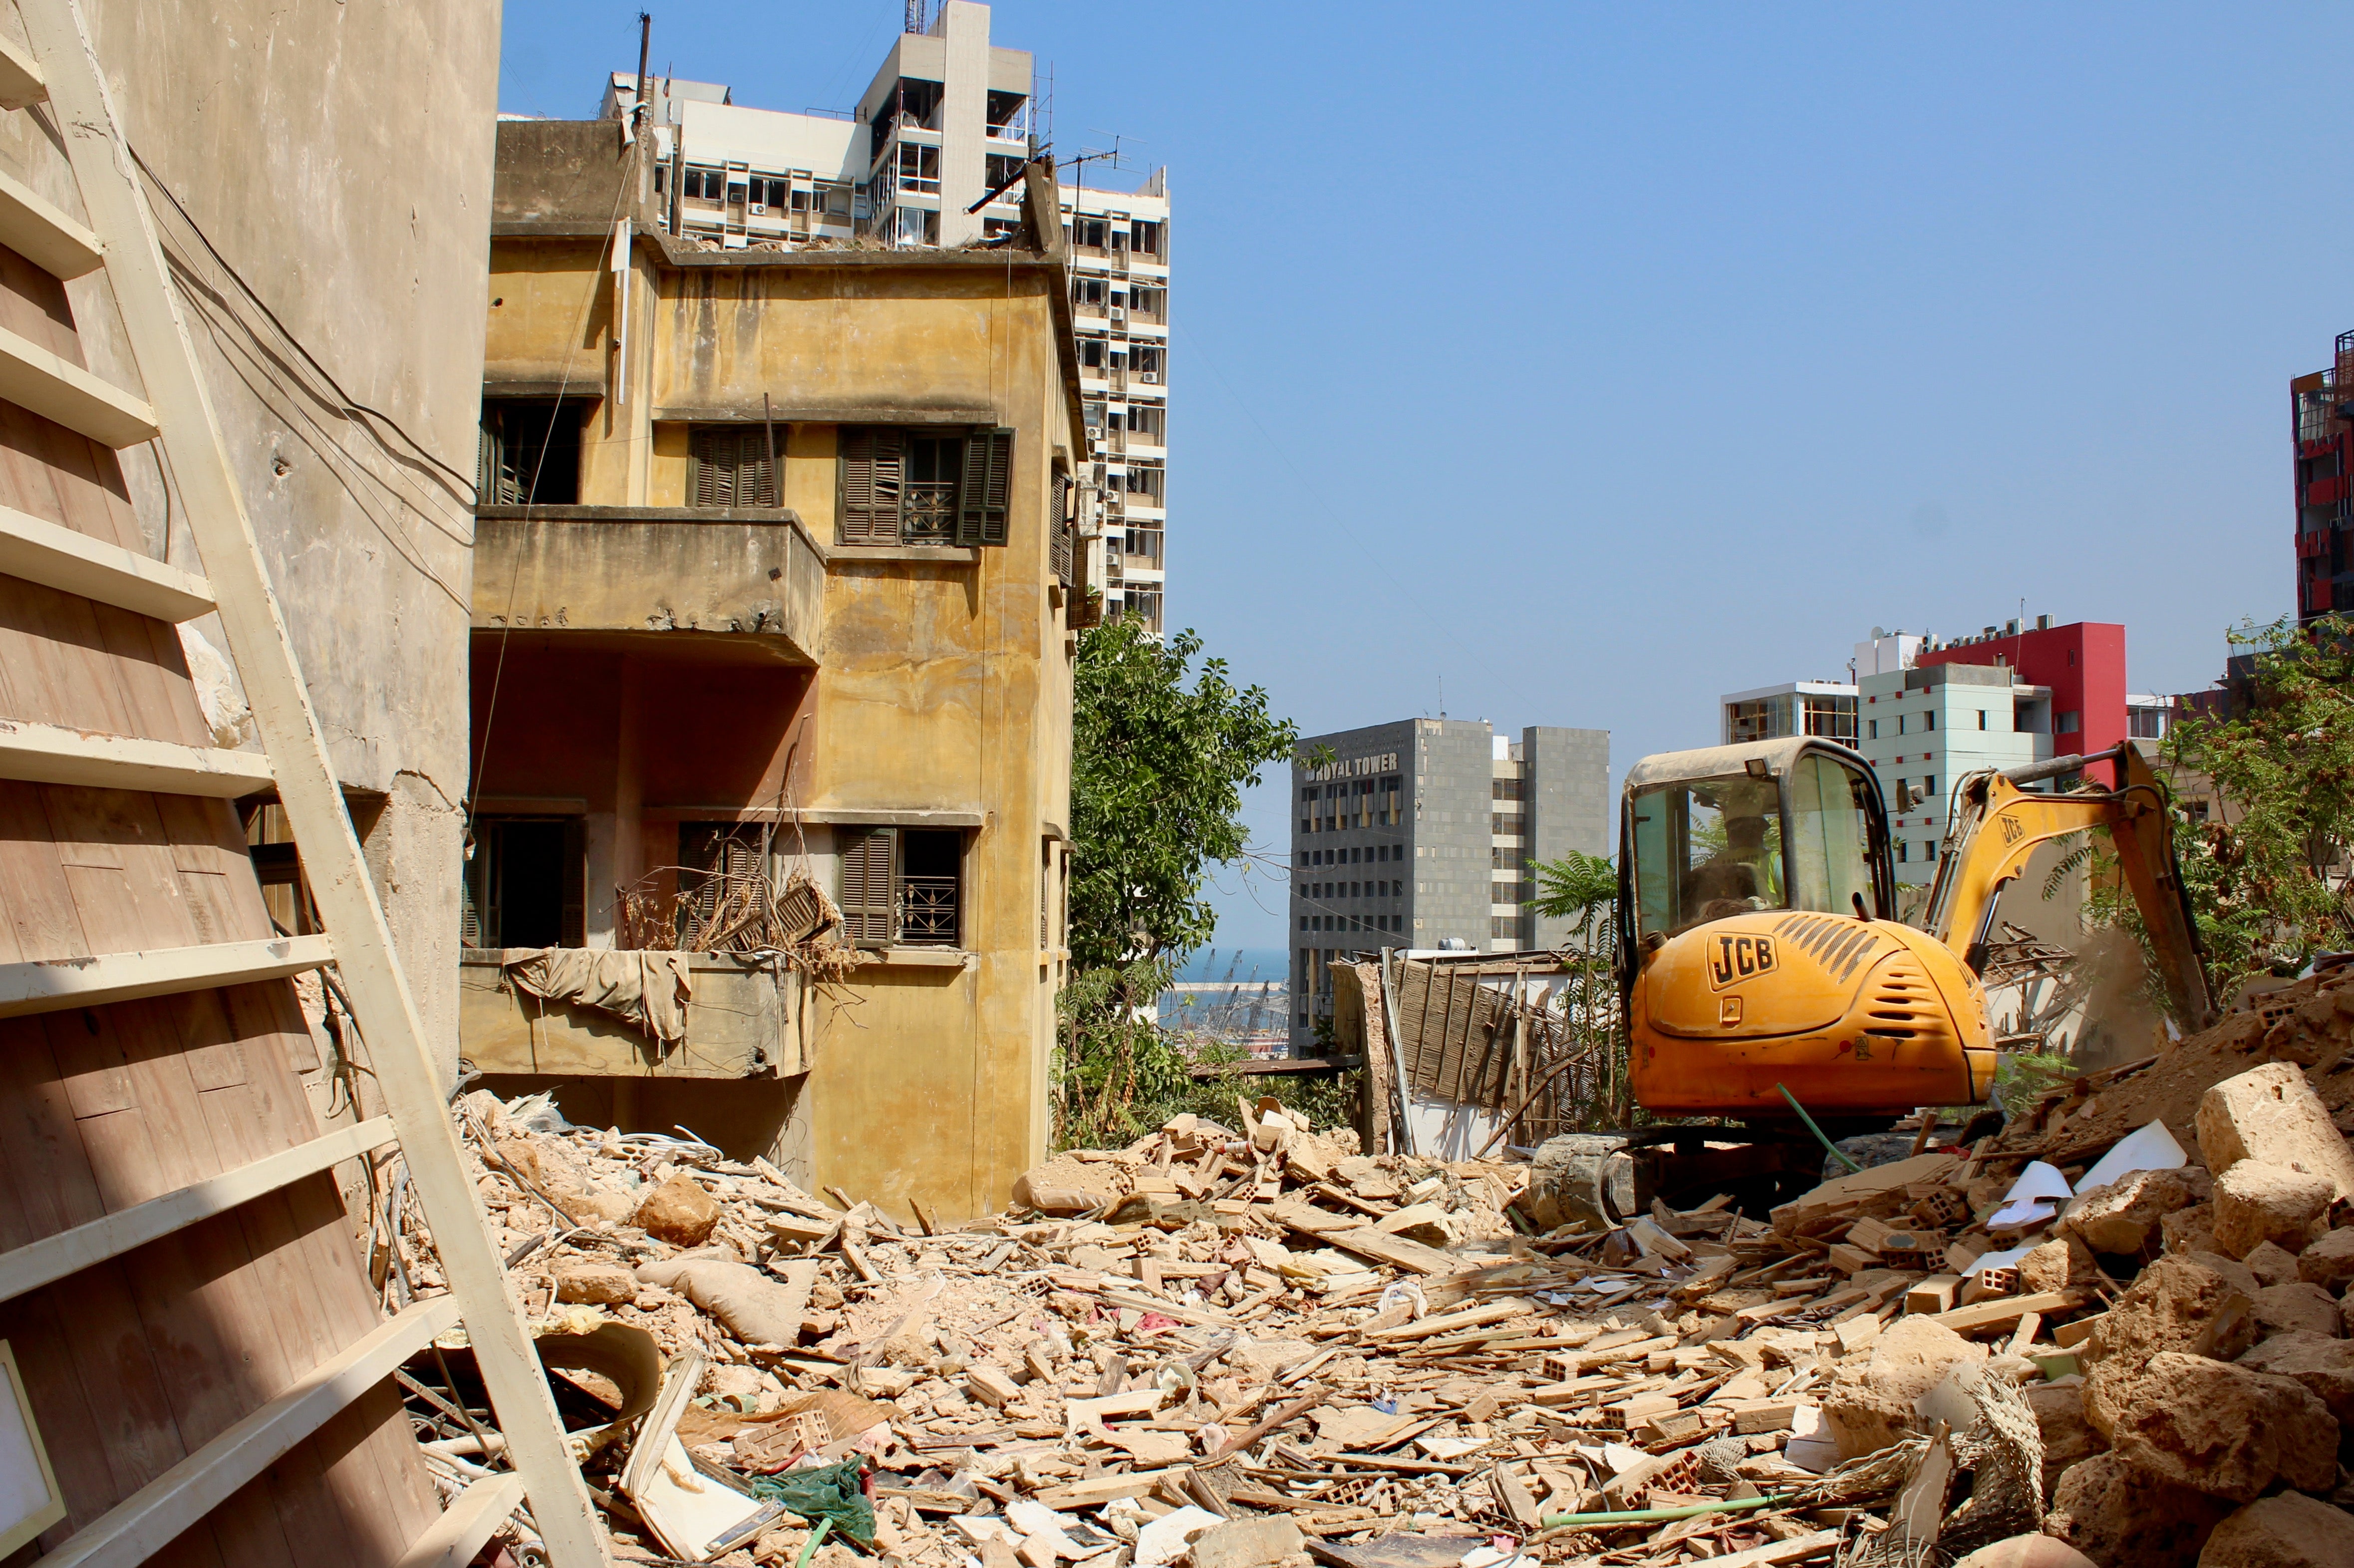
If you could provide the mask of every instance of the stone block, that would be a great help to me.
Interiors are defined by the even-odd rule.
[[[2194,1568],[2211,1531],[2232,1510],[2229,1503],[2139,1470],[2111,1452],[2091,1457],[2067,1470],[2053,1493],[2043,1531],[2076,1548],[2104,1568]]]
[[[618,1264],[584,1263],[562,1267],[555,1271],[555,1298],[557,1302],[614,1305],[634,1302],[641,1286],[631,1268]]]
[[[2298,1277],[2341,1295],[2354,1277],[2354,1227],[2332,1230],[2310,1243],[2297,1257]]]
[[[2264,1373],[2292,1378],[2320,1398],[2340,1424],[2354,1424],[2354,1341],[2328,1335],[2294,1330],[2274,1334],[2240,1357],[2237,1364]]]
[[[1974,1365],[1986,1360],[1988,1349],[1923,1316],[1901,1318],[1874,1341],[1862,1369],[1845,1368],[1822,1403],[1823,1420],[1844,1459],[1875,1452],[1893,1444],[1918,1425],[1914,1404],[1943,1381],[1956,1365]]]
[[[2079,1352],[2088,1364],[2084,1411],[2094,1428],[2114,1441],[2113,1420],[2151,1357],[2164,1351],[2221,1358],[2235,1357],[2255,1341],[2257,1331],[2253,1298],[2217,1269],[2190,1258],[2168,1255],[2149,1265],[2099,1322]]]
[[[2327,1110],[2299,1067],[2274,1062],[2231,1078],[2206,1090],[2196,1113],[2195,1127],[2205,1166],[2219,1178],[2244,1159],[2284,1167],[2329,1181],[2334,1199],[2354,1197],[2354,1152],[2331,1121]]]
[[[2332,1201],[2333,1190],[2328,1178],[2264,1161],[2243,1159],[2218,1176],[2215,1186],[2213,1228],[2219,1251],[2242,1259],[2259,1244],[2269,1241],[2298,1253],[2314,1238],[2315,1224]]]
[[[2199,1561],[2199,1568],[2340,1568],[2354,1562],[2354,1515],[2292,1490],[2252,1502],[2228,1516],[2212,1532]]]
[[[2052,1496],[2062,1475],[2072,1467],[2108,1447],[2107,1440],[2091,1425],[2084,1412],[2084,1377],[2073,1375],[2048,1383],[2030,1383],[2022,1391],[2037,1421],[2043,1447],[2043,1477],[2046,1498]]]
[[[2335,1484],[2338,1427],[2323,1402],[2297,1382],[2199,1355],[2167,1351],[2152,1356],[2116,1413],[2110,1436],[2116,1455],[2147,1473],[2236,1503],[2253,1500],[2277,1476],[2298,1489],[2326,1489]]]
[[[2262,1288],[2254,1296],[2255,1313],[2260,1325],[2267,1336],[2291,1330],[2306,1331],[2335,1339],[2343,1332],[2339,1304],[2322,1287],[2299,1280]]]
[[[1978,1549],[1956,1562],[1953,1568],[2098,1568],[2087,1556],[2049,1535],[2030,1534],[2018,1536]]]
[[[2274,1242],[2267,1241],[2259,1244],[2249,1252],[2243,1262],[2259,1287],[2270,1287],[2293,1282],[2299,1278],[2298,1260],[2296,1254]]]
[[[2190,1206],[2194,1201],[2190,1185],[2175,1171],[2143,1171],[2081,1194],[2057,1225],[2062,1234],[2077,1235],[2095,1252],[2129,1255],[2141,1253],[2157,1235],[2163,1218]]]

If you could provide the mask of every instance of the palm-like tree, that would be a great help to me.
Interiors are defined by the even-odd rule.
[[[1582,1039],[1581,1052],[1594,1050],[1601,1041],[1616,1034],[1617,1008],[1606,969],[1603,964],[1601,938],[1615,927],[1618,890],[1617,875],[1610,857],[1571,850],[1556,860],[1534,862],[1538,895],[1527,904],[1540,917],[1575,922],[1573,972],[1575,976],[1574,995],[1564,997],[1565,1020]],[[1616,1050],[1603,1052],[1606,1065],[1597,1075],[1606,1099],[1615,1114],[1618,1113],[1619,1077]],[[1612,990],[1606,1000],[1600,992]]]

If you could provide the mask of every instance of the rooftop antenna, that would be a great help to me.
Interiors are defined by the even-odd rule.
[[[630,133],[632,141],[649,119],[649,107],[647,102],[648,58],[650,46],[651,15],[647,12],[641,12],[638,18],[641,26],[641,41],[635,85],[635,98],[630,119]]]
[[[1444,720],[1446,715],[1444,694],[1443,674],[1437,676],[1439,717]]]

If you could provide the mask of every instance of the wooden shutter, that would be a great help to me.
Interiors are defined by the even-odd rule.
[[[960,546],[1002,546],[1007,544],[1013,431],[1007,428],[974,432],[965,442],[961,479],[960,484],[956,543]]]
[[[844,429],[841,440],[841,474],[838,537],[844,544],[894,545],[899,543],[905,465],[905,439],[902,430],[885,429]]]
[[[700,508],[769,506],[776,493],[767,450],[765,428],[713,427],[695,429],[691,436],[693,469],[692,505]]]
[[[843,912],[844,933],[853,943],[887,944],[896,939],[896,829],[883,828],[865,830],[844,830],[838,835],[841,844],[841,892],[838,901]]]

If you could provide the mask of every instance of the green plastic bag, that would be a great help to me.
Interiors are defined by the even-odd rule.
[[[862,1489],[862,1463],[855,1458],[827,1466],[746,1478],[757,1497],[781,1503],[788,1510],[811,1522],[823,1519],[831,1521],[834,1530],[869,1551],[874,1548],[876,1520],[873,1506]]]

